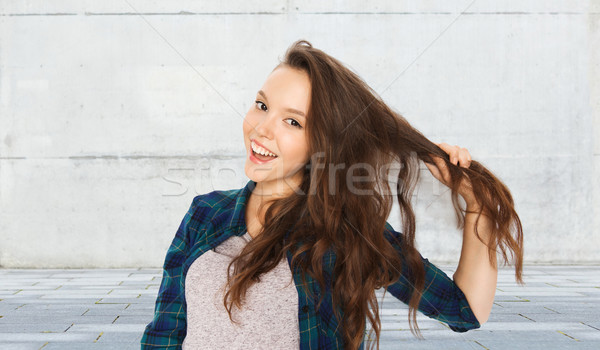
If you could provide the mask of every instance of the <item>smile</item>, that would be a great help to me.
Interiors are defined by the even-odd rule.
[[[263,164],[273,160],[277,158],[278,156],[266,149],[260,146],[253,141],[255,140],[251,140],[251,149],[252,151],[249,156],[250,160],[255,163],[259,164]]]
[[[277,155],[271,152],[265,148],[259,145],[253,140],[251,140],[251,144],[252,150],[256,153],[266,156],[268,156],[277,157]]]

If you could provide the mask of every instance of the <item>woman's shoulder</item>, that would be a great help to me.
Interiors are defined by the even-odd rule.
[[[206,207],[211,208],[227,206],[229,204],[234,200],[241,190],[242,189],[233,189],[229,190],[217,190],[207,193],[198,195],[194,197],[192,202],[192,206],[200,208],[204,208]]]
[[[189,211],[192,216],[197,220],[201,219],[205,220],[210,219],[221,213],[235,209],[236,203],[240,202],[239,199],[243,188],[239,189],[221,190],[216,190],[203,194],[198,195],[194,197]]]
[[[203,194],[198,195],[194,197],[190,206],[184,219],[188,244],[194,244],[201,236],[205,232],[211,232],[211,230],[215,230],[219,223],[224,216],[232,215],[236,208],[236,199],[240,189],[234,189],[230,190],[217,190]]]

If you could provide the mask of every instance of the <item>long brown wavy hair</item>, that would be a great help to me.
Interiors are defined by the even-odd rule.
[[[415,245],[415,217],[411,203],[411,197],[419,178],[419,160],[434,164],[431,154],[444,159],[451,176],[451,196],[459,227],[464,227],[465,210],[460,207],[457,190],[463,177],[468,177],[481,208],[487,212],[493,223],[489,240],[485,243],[477,233],[479,239],[489,247],[491,265],[496,266],[495,252],[500,252],[505,264],[514,262],[516,281],[522,284],[523,239],[521,226],[510,191],[499,179],[474,159],[468,168],[453,165],[446,153],[409,124],[403,116],[393,110],[357,75],[337,60],[302,39],[292,44],[279,64],[307,72],[311,85],[311,98],[306,123],[310,160],[304,170],[299,190],[284,198],[263,202],[268,205],[259,235],[248,243],[239,255],[228,266],[227,290],[223,302],[233,322],[231,311],[234,304],[241,307],[248,288],[260,279],[260,275],[274,269],[289,249],[292,254],[292,272],[299,266],[304,282],[306,273],[318,281],[321,291],[331,288],[335,315],[342,328],[345,349],[357,349],[363,339],[367,317],[376,335],[378,348],[381,327],[375,290],[393,284],[401,277],[402,263],[406,263],[410,275],[406,276],[413,288],[409,304],[409,326],[415,335],[420,336],[416,320],[416,313],[424,286],[425,268]],[[402,220],[401,257],[384,235],[384,228],[393,206],[388,170],[390,164],[397,164],[399,169],[395,184]],[[336,257],[331,286],[325,286],[323,256],[332,249]],[[370,181],[348,182],[354,175]],[[316,310],[324,298],[322,292]],[[291,229],[288,239],[285,233]]]

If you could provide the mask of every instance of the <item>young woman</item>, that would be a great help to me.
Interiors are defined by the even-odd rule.
[[[494,298],[497,278],[497,251],[505,264],[514,259],[517,282],[521,282],[522,260],[522,228],[509,191],[504,184],[478,162],[473,160],[465,148],[431,142],[388,106],[355,74],[335,59],[302,40],[294,43],[257,93],[255,102],[244,119],[243,132],[247,155],[244,171],[250,180],[244,188],[213,192],[195,197],[167,253],[153,321],[146,327],[141,343],[143,349],[265,348],[270,349],[363,349],[367,318],[376,336],[378,349],[381,329],[375,290],[382,288],[409,305],[409,325],[417,336],[416,311],[447,323],[453,331],[462,332],[478,327],[488,319]],[[420,255],[415,246],[415,217],[411,204],[411,197],[419,176],[419,161],[423,161],[435,178],[450,187],[459,225],[464,230],[462,249],[458,267],[452,279]],[[402,214],[402,231],[396,231],[386,222],[396,197]],[[398,165],[397,183],[389,180],[389,169],[392,164]],[[391,194],[390,182],[394,183],[397,193]],[[457,196],[464,200],[464,209]]]

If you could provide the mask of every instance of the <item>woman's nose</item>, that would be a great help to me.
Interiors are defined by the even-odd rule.
[[[275,119],[270,113],[266,113],[262,118],[260,118],[256,126],[255,125],[255,130],[260,134],[270,139],[271,139],[274,134],[275,123],[274,125]]]

